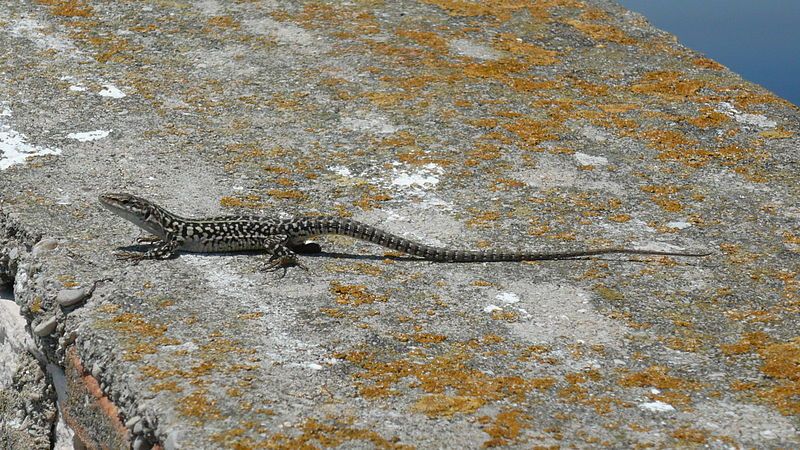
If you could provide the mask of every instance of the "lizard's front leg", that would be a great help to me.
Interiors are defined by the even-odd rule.
[[[289,240],[287,235],[275,235],[264,240],[263,245],[270,256],[269,262],[262,270],[269,272],[273,272],[279,269],[284,269],[281,278],[285,275],[288,267],[296,266],[308,271],[307,267],[302,264],[299,260],[296,253],[287,245]]]
[[[171,239],[166,241],[162,241],[159,245],[145,252],[130,252],[126,251],[122,252],[118,252],[114,255],[120,260],[130,261],[137,263],[142,260],[149,259],[169,259],[177,256],[177,251],[180,247],[183,241],[176,239]]]

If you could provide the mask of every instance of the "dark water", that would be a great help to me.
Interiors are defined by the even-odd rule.
[[[681,43],[723,64],[747,79],[763,86],[796,105],[800,105],[800,0],[619,0],[622,6],[645,15],[654,26],[676,35]]]

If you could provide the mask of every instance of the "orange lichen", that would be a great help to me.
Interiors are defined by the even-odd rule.
[[[520,58],[528,65],[551,65],[559,61],[556,57],[558,53],[554,51],[544,49],[536,45],[527,42],[512,33],[501,33],[495,37],[493,43],[494,47],[500,50],[511,53]]]
[[[773,378],[780,378],[795,381],[800,381],[800,337],[785,343],[777,343],[765,346],[759,349],[759,354],[764,361],[761,370],[767,375]]]
[[[220,28],[231,28],[235,29],[240,27],[239,22],[234,19],[230,16],[214,16],[207,20],[208,24]]]
[[[644,74],[641,78],[640,82],[632,86],[631,90],[636,93],[659,96],[666,99],[679,100],[685,100],[698,98],[697,92],[706,85],[705,81],[693,79],[687,79],[683,73],[672,71],[652,71]]]
[[[308,195],[300,191],[296,190],[289,190],[271,189],[266,192],[270,197],[281,199],[302,200],[307,199]]]
[[[262,208],[265,206],[260,200],[262,199],[256,195],[248,195],[240,198],[235,197],[225,196],[220,199],[220,205],[227,208]]]
[[[379,193],[381,194],[374,194],[370,195],[366,194],[361,197],[360,199],[353,202],[353,205],[357,206],[363,210],[368,211],[380,207],[379,203],[391,200],[392,199],[391,195]]]
[[[676,430],[671,433],[673,437],[677,439],[689,442],[696,444],[703,444],[707,442],[707,436],[710,434],[705,430],[695,429],[687,427],[683,427]]]
[[[611,413],[613,405],[622,406],[625,404],[620,400],[615,398],[590,394],[590,389],[574,384],[558,390],[558,396],[562,401],[590,406],[594,409],[596,413],[601,415]]]
[[[694,139],[688,138],[685,134],[672,130],[668,130],[653,129],[649,130],[646,130],[642,135],[653,148],[664,151],[669,151],[679,149],[695,148],[700,143]]]
[[[611,42],[621,44],[635,44],[637,41],[629,36],[621,29],[609,24],[598,24],[572,19],[565,22],[582,32],[595,41]]]
[[[560,85],[554,81],[544,80],[540,80],[528,77],[521,78],[519,77],[507,77],[504,81],[510,88],[518,92],[527,93],[532,93],[556,88]]]
[[[249,320],[256,319],[260,318],[264,316],[264,312],[249,312],[251,313],[247,313],[239,314],[237,315],[237,319],[244,320]]]
[[[379,145],[387,147],[397,147],[416,146],[417,137],[411,133],[403,130],[390,135],[379,142]]]
[[[716,70],[724,70],[726,67],[713,60],[705,57],[701,57],[693,60],[692,62],[695,66],[707,69]]]
[[[532,389],[548,389],[556,383],[552,378],[525,379],[517,376],[500,376],[488,374],[467,364],[470,358],[463,350],[429,359],[407,358],[384,362],[375,359],[376,355],[364,352],[353,352],[337,355],[360,367],[364,370],[354,375],[357,380],[363,380],[357,384],[360,394],[367,398],[376,398],[392,396],[400,393],[394,386],[405,380],[414,380],[410,386],[418,388],[427,394],[438,394],[453,397],[448,391],[459,397],[458,404],[473,410],[487,403],[506,399],[515,402],[523,401]],[[435,399],[445,401],[444,397],[435,397],[423,401],[423,405],[431,406],[425,413],[430,415],[437,411],[433,406]],[[439,411],[449,415],[451,409],[444,408]],[[454,406],[457,402],[448,400],[447,405]]]
[[[38,3],[50,6],[53,14],[57,16],[68,17],[91,17],[93,14],[93,9],[91,6],[80,0],[37,0]]]
[[[470,63],[463,66],[463,74],[468,77],[483,78],[501,80],[505,80],[509,74],[520,72],[527,69],[527,65],[510,58],[503,59]]]
[[[386,439],[376,432],[368,429],[355,428],[345,423],[325,424],[313,419],[308,419],[298,427],[301,433],[299,436],[289,436],[283,433],[277,433],[264,442],[260,440],[244,440],[244,445],[251,443],[253,447],[239,446],[228,440],[220,439],[219,442],[229,448],[271,448],[294,449],[310,449],[319,446],[323,448],[334,448],[362,443],[366,442],[374,448],[393,450],[413,450],[413,446],[396,443],[398,438]]]
[[[374,105],[383,108],[388,108],[397,106],[406,101],[412,98],[411,94],[403,92],[366,92],[359,95],[366,98]]]
[[[447,41],[443,38],[434,32],[428,31],[408,30],[400,29],[395,31],[397,35],[411,40],[420,45],[429,47],[440,52],[446,52],[448,48]]]
[[[484,405],[482,400],[474,397],[460,396],[450,396],[443,394],[431,394],[422,397],[411,407],[412,411],[422,413],[432,417],[453,417],[456,413],[465,414],[471,414]]]
[[[440,166],[448,166],[455,163],[451,159],[438,156],[422,149],[422,148],[415,146],[409,146],[396,154],[398,160],[404,163],[417,166],[431,164],[436,164]]]
[[[626,214],[619,214],[611,216],[607,218],[611,221],[620,223],[624,223],[629,221],[632,219],[630,215]]]
[[[800,414],[800,338],[781,343],[773,342],[764,332],[753,332],[744,335],[738,343],[734,344],[720,345],[722,351],[729,356],[756,352],[762,359],[761,371],[775,381],[775,385],[758,390],[758,397],[774,405],[782,414],[789,415]]]
[[[216,405],[216,400],[210,399],[206,396],[208,390],[200,389],[178,400],[176,410],[184,416],[205,420],[218,420],[222,418],[221,412]]]
[[[624,113],[638,108],[638,106],[636,105],[624,103],[615,103],[611,104],[600,104],[596,106],[605,113],[614,114]]]
[[[140,337],[159,338],[164,336],[168,326],[157,324],[153,324],[145,320],[142,315],[134,313],[122,313],[111,319],[109,325],[119,332]]]
[[[534,147],[545,141],[558,139],[554,132],[552,123],[540,121],[525,117],[523,117],[504,125],[505,129],[517,135],[521,140],[523,145],[527,147]]]
[[[763,132],[759,132],[759,136],[766,139],[785,139],[794,136],[795,132],[787,130],[780,128],[775,129],[762,131]]]
[[[439,334],[431,333],[416,333],[412,334],[402,333],[395,336],[396,339],[402,342],[413,341],[422,344],[440,343],[447,340],[447,336]]]
[[[514,13],[518,12],[528,7],[527,2],[515,0],[485,0],[479,1],[457,0],[422,0],[423,3],[431,4],[441,8],[451,15],[472,17],[481,16],[493,16],[497,19],[503,21],[510,19]]]
[[[731,121],[730,117],[725,114],[718,112],[712,108],[707,107],[701,109],[699,115],[688,120],[692,124],[700,128],[705,129],[714,127],[718,128],[721,125]]]
[[[369,292],[365,285],[345,285],[335,282],[331,282],[330,287],[331,292],[335,294],[337,303],[345,305],[351,305],[356,306],[366,304],[371,304],[377,302],[384,302],[388,301],[388,296],[384,295],[377,295]]]
[[[176,381],[167,381],[165,382],[157,383],[151,386],[150,389],[153,392],[158,392],[167,391],[174,392],[178,393],[184,390],[178,385]]]
[[[624,294],[617,290],[608,287],[603,285],[596,285],[593,290],[601,297],[606,300],[611,301],[620,301],[625,299]]]
[[[472,209],[474,210],[469,211],[473,214],[473,217],[467,221],[467,225],[471,227],[487,227],[493,225],[501,216],[500,212],[494,211],[481,211]]]
[[[529,416],[518,410],[506,410],[497,414],[492,422],[490,417],[485,417],[484,421],[489,423],[482,430],[489,435],[490,439],[484,442],[483,446],[487,448],[503,446],[510,444],[520,437],[522,430],[531,426],[525,422],[531,419]]]
[[[481,128],[492,128],[498,126],[498,120],[494,118],[483,118],[479,119],[473,119],[467,120],[467,123],[473,126]]]
[[[468,159],[464,162],[466,166],[474,166],[480,164],[480,161],[489,161],[499,159],[502,155],[501,149],[497,145],[486,143],[477,143],[475,148],[467,152]]]
[[[682,337],[674,337],[670,338],[666,341],[666,345],[670,348],[676,350],[686,352],[696,352],[703,347],[703,339],[688,332],[684,332]]]
[[[686,380],[668,375],[668,368],[661,366],[652,366],[644,370],[624,376],[618,383],[624,387],[655,387],[661,389],[698,390],[701,384],[695,382]]]

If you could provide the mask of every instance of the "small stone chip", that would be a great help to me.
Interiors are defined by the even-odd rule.
[[[33,331],[37,336],[42,337],[49,335],[55,330],[57,323],[56,317],[52,315],[51,317],[41,322],[35,327]]]
[[[36,244],[34,246],[32,252],[32,256],[39,256],[43,254],[47,253],[55,249],[59,244],[59,243],[56,239],[46,238],[41,240]]]
[[[125,426],[130,429],[131,428],[141,421],[141,416],[136,415],[132,417],[125,422]]]
[[[75,304],[79,302],[84,299],[87,295],[87,291],[83,288],[78,288],[76,289],[63,289],[58,292],[56,299],[57,303],[64,307],[70,306]]]

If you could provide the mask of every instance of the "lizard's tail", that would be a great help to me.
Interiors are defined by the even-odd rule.
[[[343,235],[366,241],[394,250],[428,260],[442,262],[490,262],[552,260],[567,259],[606,254],[630,254],[697,257],[709,255],[707,253],[696,253],[666,252],[618,248],[610,248],[546,253],[502,251],[494,250],[472,251],[442,248],[430,246],[389,233],[370,225],[353,220],[330,217],[310,218],[308,225],[312,235],[332,234]]]

